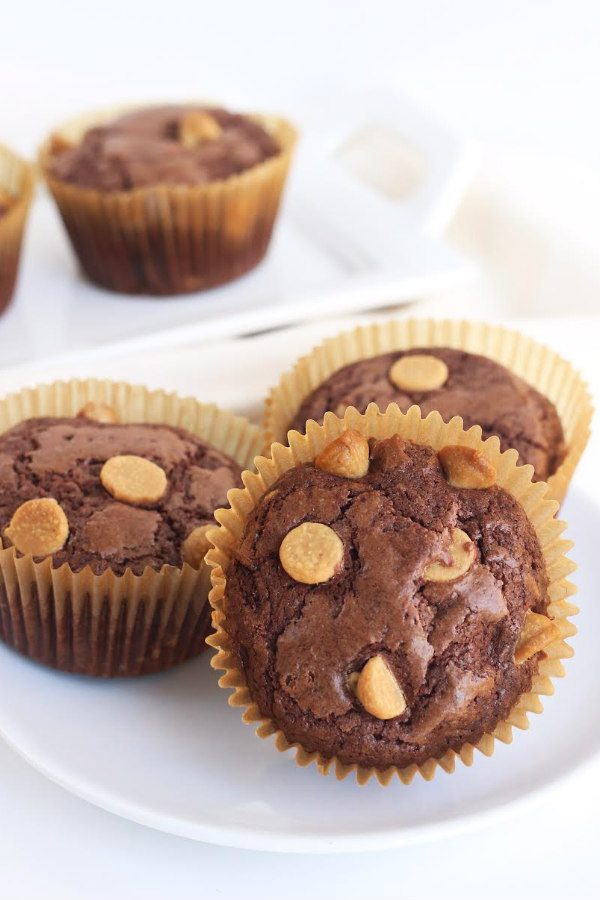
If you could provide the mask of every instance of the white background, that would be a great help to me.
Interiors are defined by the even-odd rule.
[[[592,0],[504,0],[500,3],[489,0],[368,0],[303,0],[297,3],[274,0],[204,2],[200,0],[103,0],[94,4],[80,0],[59,0],[55,3],[18,0],[4,7],[0,75],[2,90],[0,133],[24,152],[31,152],[48,128],[80,109],[131,99],[206,95],[293,112],[294,103],[313,99],[318,105],[323,85],[397,87],[471,134],[493,143],[563,155],[597,166],[600,150],[597,104],[600,75],[600,7]]]
[[[488,146],[563,161],[565,170],[599,174],[600,5],[594,2],[490,2],[486,0],[330,2],[152,2],[104,0],[93,4],[64,0],[52,4],[16,1],[3,9],[0,63],[0,139],[29,154],[50,127],[80,109],[126,100],[201,95],[291,114],[298,104],[319,103],[322,85],[397,87]],[[312,859],[255,854],[208,847],[148,831],[90,807],[36,775],[0,744],[0,898],[78,897],[258,896],[372,898],[567,897],[596,897],[599,889],[596,867],[599,798],[598,779],[575,792],[567,785],[506,825],[418,848],[361,857]],[[566,825],[558,841],[552,826],[558,813]],[[573,189],[584,194],[586,181],[579,173]]]

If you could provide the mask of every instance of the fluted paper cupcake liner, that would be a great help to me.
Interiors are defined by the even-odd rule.
[[[281,149],[277,155],[237,175],[200,185],[162,185],[111,192],[85,188],[60,180],[52,174],[51,163],[57,148],[78,142],[89,128],[103,123],[126,111],[121,108],[79,117],[56,130],[41,148],[39,158],[41,169],[60,212],[74,249],[85,272],[91,280],[111,290],[128,293],[175,294],[200,290],[226,282],[250,270],[262,259],[268,248],[296,139],[295,129],[286,120],[273,116],[251,116],[275,138]]]
[[[545,346],[515,331],[481,322],[421,319],[393,320],[354,329],[328,339],[297,361],[292,370],[283,376],[266,401],[264,424],[266,448],[275,441],[285,441],[289,425],[306,397],[337,370],[353,362],[390,352],[422,347],[446,346],[489,357],[509,369],[550,400],[556,408],[563,428],[567,449],[566,458],[547,482],[552,496],[561,503],[589,438],[593,407],[587,385],[571,364]]]
[[[60,670],[101,676],[134,675],[163,670],[201,652],[211,613],[207,601],[211,575],[205,562],[198,570],[185,563],[180,568],[165,564],[159,571],[148,566],[139,576],[128,570],[121,576],[109,569],[96,576],[89,567],[74,572],[67,563],[53,569],[51,557],[38,562],[29,555],[19,556],[12,547],[3,547],[0,539],[0,638],[23,654]],[[242,467],[249,467],[260,446],[260,431],[244,419],[193,399],[119,382],[92,380],[72,380],[27,389],[0,400],[0,433],[28,418],[40,416],[74,416],[88,400],[107,403],[114,408],[121,422],[154,423],[184,428],[235,459]]]
[[[34,181],[33,167],[18,156],[5,146],[0,145],[0,189],[7,193],[11,201],[8,211],[0,217],[0,313],[8,306],[13,294],[18,271],[22,242],[27,216],[33,193]]]
[[[270,457],[258,457],[255,461],[257,473],[246,472],[243,476],[245,488],[231,491],[228,497],[230,509],[218,511],[216,518],[220,525],[208,533],[214,547],[207,555],[207,563],[213,567],[210,599],[214,632],[206,642],[217,650],[211,661],[213,668],[225,671],[218,682],[222,688],[233,689],[229,704],[242,709],[244,722],[254,724],[259,738],[273,737],[278,751],[293,750],[299,766],[315,764],[324,775],[332,771],[339,780],[352,774],[363,785],[373,777],[386,786],[396,776],[405,784],[409,784],[417,773],[427,780],[432,779],[438,767],[448,772],[454,771],[457,758],[467,765],[472,763],[475,749],[490,757],[496,740],[511,743],[513,727],[528,728],[528,712],[542,712],[541,695],[554,693],[551,678],[565,675],[561,659],[572,656],[572,649],[564,639],[577,632],[570,619],[578,610],[568,599],[576,590],[566,578],[576,567],[565,555],[573,544],[562,537],[566,525],[554,518],[558,504],[549,497],[548,486],[542,482],[532,483],[533,467],[517,465],[518,454],[514,449],[501,453],[498,437],[491,437],[483,443],[479,425],[464,431],[462,420],[457,416],[445,424],[438,412],[431,412],[425,420],[415,405],[404,415],[394,403],[383,414],[371,403],[364,415],[349,407],[342,420],[328,411],[322,426],[309,421],[306,436],[294,431],[289,433],[289,446],[273,443]],[[476,744],[465,743],[459,751],[449,750],[441,757],[403,768],[393,766],[383,769],[348,764],[307,750],[299,743],[290,743],[283,732],[270,717],[263,715],[251,696],[245,676],[232,649],[224,607],[229,563],[243,534],[248,516],[262,496],[282,474],[291,468],[313,460],[318,453],[347,428],[356,429],[369,438],[381,439],[397,434],[408,440],[438,449],[449,444],[460,444],[480,450],[495,467],[498,485],[508,491],[521,505],[534,528],[542,550],[549,580],[547,613],[560,628],[560,637],[547,647],[534,675],[530,691],[521,695],[506,720],[500,721],[492,732],[484,734]]]

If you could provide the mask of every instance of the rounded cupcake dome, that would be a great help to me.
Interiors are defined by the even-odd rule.
[[[481,486],[481,464],[464,448],[452,448],[446,471],[434,449],[395,437],[372,442],[367,473],[352,476],[346,462],[337,470],[330,460],[338,455],[339,445],[329,445],[314,463],[292,469],[274,483],[249,520],[237,555],[228,573],[227,626],[245,668],[250,688],[261,710],[272,717],[290,740],[346,763],[382,767],[417,764],[478,739],[507,715],[519,696],[530,689],[536,654],[517,659],[521,636],[534,614],[547,624],[548,581],[538,540],[520,505],[506,491],[489,484]],[[368,441],[357,432],[349,433],[358,449]]]
[[[227,503],[227,490],[240,485],[241,465],[199,437],[179,428],[150,423],[124,424],[95,422],[86,417],[62,418],[43,417],[26,420],[0,436],[0,529],[17,551],[39,557],[51,555],[54,568],[67,562],[74,572],[88,565],[96,575],[108,569],[120,575],[128,569],[140,575],[147,566],[159,570],[164,564],[179,567],[191,559],[185,545],[192,532],[213,522],[214,509]],[[57,505],[65,522],[59,543],[49,535],[49,543],[33,543],[24,528],[16,527],[26,512],[30,529],[41,529],[48,499]]]
[[[390,319],[344,331],[326,339],[297,361],[267,396],[264,416],[265,446],[285,440],[290,427],[303,432],[310,418],[320,422],[327,409],[341,416],[346,408],[356,407],[363,412],[369,402],[375,402],[383,412],[392,401],[406,411],[414,403],[426,414],[436,409],[447,422],[455,415],[462,416],[465,426],[481,425],[484,437],[498,436],[502,449],[517,448],[521,463],[531,463],[535,469],[534,480],[547,480],[552,497],[562,503],[589,437],[593,408],[589,391],[579,372],[558,354],[524,334],[499,326],[471,320]]]
[[[123,191],[159,184],[195,185],[224,179],[240,173],[278,154],[281,149],[273,135],[252,118],[217,107],[185,105],[166,105],[138,109],[116,117],[104,124],[88,129],[80,142],[57,151],[53,157],[50,167],[53,176],[67,182],[102,191]]]
[[[392,401],[405,411],[417,404],[425,415],[436,409],[446,421],[454,416],[461,416],[466,427],[480,424],[484,437],[499,436],[502,449],[516,448],[522,463],[533,465],[536,479],[545,480],[556,472],[564,458],[566,449],[560,418],[552,402],[502,365],[484,356],[448,347],[422,347],[399,352],[386,353],[346,365],[331,375],[305,399],[288,427],[303,431],[306,421],[312,419],[321,422],[326,411],[330,410],[341,416],[348,405],[364,412],[370,402],[374,402],[384,411]]]
[[[556,507],[543,484],[532,484],[530,471],[516,465],[516,451],[500,452],[497,437],[482,443],[478,427],[465,432],[459,419],[444,423],[436,411],[423,420],[417,407],[404,414],[392,404],[383,415],[373,403],[364,416],[350,408],[342,421],[328,412],[322,426],[309,422],[306,435],[290,431],[290,445],[273,444],[270,457],[256,460],[259,475],[244,475],[245,490],[230,494],[231,510],[220,511],[207,561],[213,567],[211,600],[215,633],[206,641],[218,651],[211,664],[226,671],[219,684],[234,688],[231,704],[245,707],[244,720],[257,723],[261,738],[275,733],[277,749],[295,748],[300,766],[314,761],[324,773],[334,768],[339,778],[354,771],[362,783],[373,775],[386,784],[395,773],[407,783],[418,770],[428,779],[439,765],[452,772],[456,755],[470,763],[474,746],[490,755],[495,738],[509,742],[512,725],[527,727],[527,710],[542,710],[536,693],[551,691],[547,676],[564,674],[559,659],[572,653],[562,639],[575,631],[566,618],[575,609],[564,601],[574,590],[562,576],[573,568],[563,555],[569,544],[559,538],[564,526],[552,520]]]

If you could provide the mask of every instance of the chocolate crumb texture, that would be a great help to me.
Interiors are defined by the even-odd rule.
[[[566,454],[565,440],[559,416],[550,400],[500,364],[484,356],[446,347],[433,347],[388,353],[351,363],[336,371],[304,399],[289,427],[303,432],[309,418],[321,422],[326,411],[331,410],[340,416],[349,405],[364,413],[370,402],[375,402],[383,412],[391,402],[397,403],[402,411],[407,411],[410,406],[418,404],[424,417],[433,410],[437,410],[447,422],[454,416],[462,416],[465,428],[481,425],[484,439],[493,435],[498,436],[503,450],[513,448],[518,451],[521,464],[528,463],[534,466],[536,480],[545,480],[557,471]]]
[[[354,478],[311,463],[294,467],[279,477],[251,513],[227,573],[223,623],[254,702],[292,742],[345,763],[381,769],[419,764],[476,741],[507,717],[520,695],[530,690],[540,653],[556,635],[556,627],[548,615],[548,578],[538,538],[521,505],[499,485],[454,486],[434,449],[395,437],[371,441],[367,472]]]
[[[277,142],[262,126],[249,117],[217,107],[200,107],[185,105],[170,105],[143,108],[129,112],[104,124],[87,130],[79,143],[57,149],[53,155],[51,170],[55,178],[86,188],[92,188],[102,191],[123,191],[160,184],[196,185],[229,178],[261,163],[281,152]]]
[[[75,572],[87,565],[98,575],[108,568],[121,575],[128,568],[140,575],[146,566],[159,569],[165,564],[182,567],[185,541],[198,529],[214,523],[213,510],[225,504],[228,489],[240,485],[241,468],[235,461],[200,438],[179,428],[153,424],[115,424],[98,422],[85,418],[43,418],[26,420],[0,436],[0,531],[21,553],[31,552],[37,559],[50,554],[55,568],[67,562]],[[24,512],[40,521],[38,531],[47,542],[28,543],[19,524]],[[68,524],[59,534],[58,509]],[[51,527],[63,541],[52,540]]]

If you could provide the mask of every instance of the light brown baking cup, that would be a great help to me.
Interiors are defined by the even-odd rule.
[[[207,555],[207,563],[212,566],[212,588],[209,598],[213,611],[212,621],[215,632],[206,642],[218,651],[211,660],[212,667],[226,672],[219,679],[220,687],[233,689],[229,704],[244,709],[242,721],[257,725],[256,732],[261,739],[274,735],[277,751],[294,750],[297,764],[305,767],[314,763],[323,774],[333,772],[339,780],[353,774],[361,785],[374,777],[385,786],[396,776],[405,784],[409,784],[417,773],[427,780],[432,779],[438,767],[449,773],[454,771],[457,757],[466,765],[471,765],[475,749],[491,757],[496,740],[511,743],[513,727],[528,728],[528,712],[542,712],[541,695],[554,693],[551,678],[565,675],[561,660],[574,654],[564,639],[577,631],[569,619],[578,609],[567,600],[576,590],[565,578],[576,567],[565,555],[573,543],[561,537],[566,525],[554,519],[558,504],[549,497],[548,486],[543,482],[532,483],[532,466],[517,466],[517,451],[509,450],[501,453],[498,437],[491,437],[483,443],[479,425],[464,431],[461,418],[456,417],[446,424],[436,411],[422,419],[419,407],[413,407],[404,415],[394,403],[382,414],[373,403],[363,416],[350,407],[342,420],[328,411],[321,427],[310,420],[306,436],[294,431],[289,433],[289,447],[275,442],[268,457],[258,457],[255,462],[258,473],[245,472],[243,476],[245,489],[232,490],[228,496],[230,509],[218,511],[216,517],[220,524],[208,533],[215,547]],[[521,695],[506,720],[499,722],[492,733],[485,733],[476,744],[464,744],[458,752],[449,749],[441,758],[403,768],[391,766],[382,770],[352,765],[307,750],[299,743],[290,743],[272,719],[263,715],[251,696],[244,673],[240,668],[228,634],[224,602],[227,590],[227,574],[231,559],[242,536],[248,516],[262,496],[282,474],[291,468],[313,460],[320,451],[347,428],[357,429],[366,436],[381,439],[397,434],[406,439],[438,449],[449,444],[460,444],[481,450],[497,471],[497,484],[509,492],[522,506],[537,535],[544,557],[550,584],[548,614],[560,628],[560,637],[547,647],[539,660],[530,691]]]
[[[33,167],[6,147],[0,144],[0,190],[12,199],[7,212],[0,216],[0,313],[5,310],[13,296],[19,265],[23,235],[34,188],[34,178]]]
[[[275,157],[227,179],[194,186],[165,184],[128,191],[106,192],[82,187],[59,180],[50,173],[53,156],[60,147],[76,144],[88,129],[101,124],[126,111],[120,108],[79,117],[56,130],[41,148],[39,156],[40,167],[60,212],[74,249],[84,271],[91,280],[108,289],[121,292],[165,295],[197,291],[229,281],[252,269],[266,254],[297,136],[292,125],[282,118],[265,115],[252,115],[275,139],[282,150]]]
[[[0,537],[0,638],[24,655],[61,670],[100,676],[137,675],[166,669],[201,652],[211,613],[207,600],[211,575],[205,563],[197,570],[185,563],[180,568],[165,564],[159,571],[148,567],[138,576],[128,569],[121,577],[109,569],[97,576],[88,567],[74,573],[67,563],[53,569],[51,557],[36,562],[31,555],[17,556],[13,547],[3,547]],[[260,431],[244,419],[189,398],[119,382],[84,380],[55,383],[21,391],[0,401],[0,433],[26,419],[38,416],[74,416],[87,401],[102,401],[115,409],[121,422],[156,423],[185,428],[235,459],[242,467],[250,467],[260,445]]]
[[[351,363],[385,353],[420,347],[446,346],[484,355],[503,365],[552,401],[560,418],[567,446],[567,454],[559,468],[548,480],[551,496],[562,503],[575,470],[588,441],[593,411],[592,401],[585,382],[571,364],[545,346],[515,331],[480,322],[420,319],[390,320],[344,332],[326,340],[307,355],[299,359],[291,371],[285,374],[266,400],[264,426],[266,448],[275,441],[285,441],[289,425],[306,397],[337,370]]]

